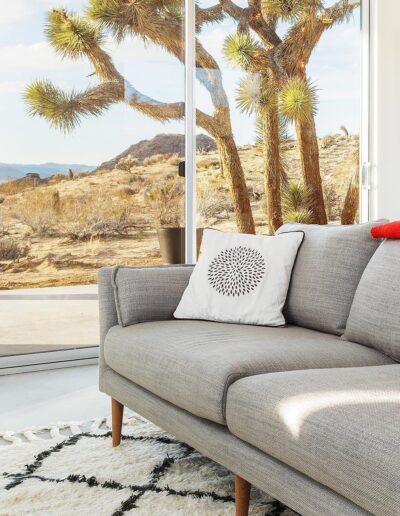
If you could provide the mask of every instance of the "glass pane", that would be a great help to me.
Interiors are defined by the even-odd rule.
[[[198,133],[205,142],[197,147],[197,209],[199,226],[213,226],[223,229],[272,233],[286,221],[313,223],[355,223],[358,219],[359,195],[358,181],[359,165],[361,53],[360,7],[344,2],[341,9],[334,9],[332,1],[308,3],[279,1],[225,3],[222,12],[215,8],[210,0],[200,0],[197,12],[199,29],[197,55],[197,107],[200,112],[197,118]]]
[[[0,355],[59,348],[98,345],[96,270],[100,267],[117,264],[151,265],[184,260],[184,180],[177,172],[184,155],[184,128],[183,3],[163,4],[147,2],[144,10],[134,2],[118,6],[92,0],[68,0],[68,10],[60,9],[58,0],[39,0],[30,2],[4,4],[0,25],[0,106],[2,123],[0,129],[0,292]]]

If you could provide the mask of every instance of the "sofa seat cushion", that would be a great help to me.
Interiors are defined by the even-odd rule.
[[[196,415],[224,425],[226,392],[230,384],[239,378],[255,374],[286,370],[314,368],[359,366],[375,364],[394,363],[391,359],[373,349],[341,340],[337,337],[297,327],[273,328],[200,321],[175,320],[143,323],[123,328],[119,326],[111,328],[105,340],[104,350],[106,363],[119,374],[160,397]]]
[[[371,513],[377,515],[400,515],[400,364],[374,367],[284,372],[241,379],[228,389],[226,416],[229,429],[236,436],[344,496]]]

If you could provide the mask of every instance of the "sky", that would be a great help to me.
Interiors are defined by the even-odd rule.
[[[0,26],[0,162],[15,163],[37,163],[52,162],[96,165],[117,155],[132,144],[164,132],[183,133],[183,122],[158,123],[122,104],[112,106],[105,114],[98,118],[86,118],[76,130],[66,135],[50,127],[44,119],[29,117],[22,96],[25,86],[36,79],[50,79],[58,86],[68,90],[79,90],[96,84],[96,78],[88,77],[92,72],[90,64],[84,59],[78,61],[62,60],[46,41],[43,29],[47,10],[61,6],[81,13],[86,3],[81,0],[15,0],[3,4]],[[319,136],[337,132],[342,124],[351,132],[359,133],[360,103],[360,26],[358,12],[348,22],[326,31],[312,56],[307,70],[310,77],[318,88],[319,104],[316,123]],[[118,46],[110,39],[106,43],[106,49],[111,54],[118,69],[136,89],[161,101],[182,101],[184,96],[184,68],[178,61],[156,46],[144,44],[136,39],[128,39]],[[224,38],[235,30],[231,21],[225,20],[220,24],[212,26],[200,35],[201,42],[217,60],[222,70],[224,86],[228,94],[232,115],[232,123],[236,141],[240,146],[254,141],[254,120],[238,111],[235,106],[235,91],[242,72],[234,69],[224,60],[221,51]],[[208,94],[199,84],[195,90],[196,105],[207,112],[212,109]]]

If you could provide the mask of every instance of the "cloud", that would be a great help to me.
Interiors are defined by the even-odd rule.
[[[2,11],[0,18],[0,26],[7,26],[16,22],[22,19],[27,18],[33,14],[33,2],[26,0],[15,1],[7,2],[6,6],[3,6]]]
[[[0,47],[0,70],[5,71],[17,70],[21,72],[29,70],[35,70],[39,72],[53,70],[71,68],[78,68],[82,63],[65,60],[64,62],[56,54],[47,42],[43,41],[32,44],[19,44],[12,46],[4,46]]]

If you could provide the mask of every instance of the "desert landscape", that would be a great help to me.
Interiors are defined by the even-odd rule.
[[[178,176],[178,165],[182,158],[182,136],[165,134],[132,146],[121,154],[92,171],[72,172],[42,178],[36,173],[27,174],[24,178],[0,182],[0,289],[12,289],[96,283],[97,268],[116,264],[149,265],[161,263],[157,232],[157,227],[182,226],[184,211],[184,179]],[[197,169],[198,225],[235,230],[233,208],[228,187],[220,167],[219,157],[212,139],[202,134],[197,144]],[[327,214],[331,223],[338,223],[350,179],[358,167],[359,136],[342,133],[319,138],[320,163]],[[307,221],[307,194],[301,182],[301,170],[297,141],[287,141],[281,145],[286,174],[282,203],[285,220]],[[268,229],[265,205],[262,150],[256,145],[238,147],[244,169],[253,212],[258,233],[266,233]]]

